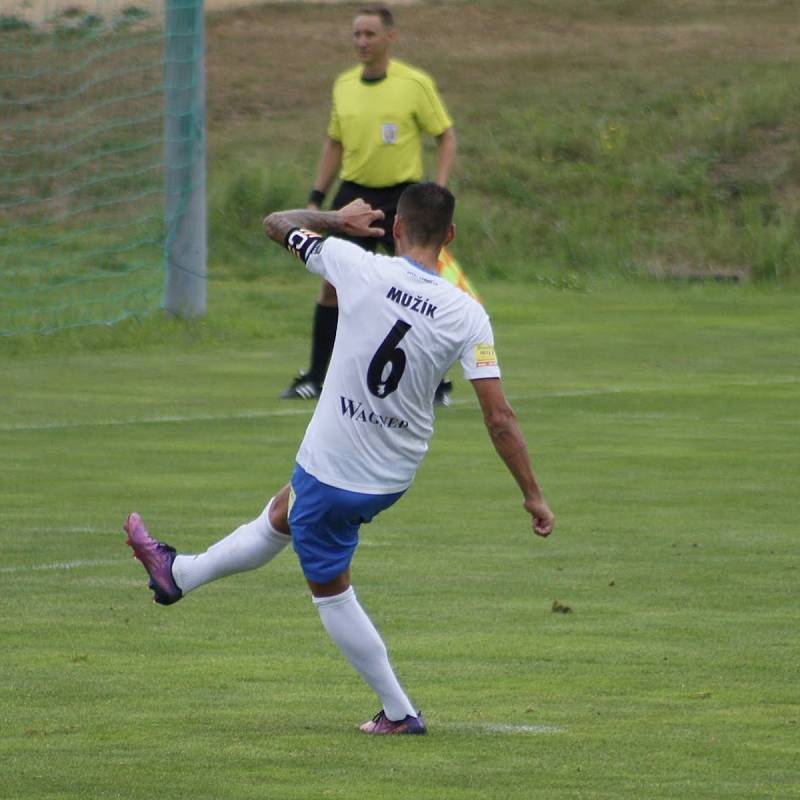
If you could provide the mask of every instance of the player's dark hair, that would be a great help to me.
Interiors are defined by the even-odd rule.
[[[404,190],[398,202],[397,213],[402,219],[406,237],[410,243],[421,246],[442,246],[453,220],[455,201],[453,194],[446,188],[432,182],[423,182],[410,185]]]
[[[392,29],[394,26],[394,17],[390,8],[382,3],[363,4],[357,11],[357,16],[364,15],[379,16],[385,29]]]

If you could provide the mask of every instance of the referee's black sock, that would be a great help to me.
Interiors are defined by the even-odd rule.
[[[311,362],[309,376],[319,384],[323,383],[331,356],[335,340],[338,320],[338,306],[325,306],[317,304],[315,308],[312,337]]]

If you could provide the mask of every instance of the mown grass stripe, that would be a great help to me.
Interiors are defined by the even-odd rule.
[[[0,424],[0,432],[9,433],[87,428],[119,427],[155,424],[177,424],[234,420],[246,420],[279,417],[309,415],[314,412],[312,407],[304,405],[298,408],[243,410],[238,412],[156,416],[84,421],[70,421],[44,420],[36,422],[15,424]],[[509,395],[510,402],[526,402],[541,399],[553,399],[575,397],[586,397],[621,394],[643,394],[663,391],[663,386],[607,386],[573,390],[547,391],[524,395],[516,394]],[[691,389],[703,391],[726,387],[764,387],[800,383],[800,378],[785,376],[763,381],[739,380],[694,385]],[[475,401],[471,399],[452,399],[449,408],[453,410],[461,410],[474,407]],[[731,423],[750,421],[727,417],[725,421]],[[784,420],[781,424],[800,425],[800,421]],[[614,412],[621,416],[637,416],[632,413]],[[662,414],[654,416],[667,416]]]

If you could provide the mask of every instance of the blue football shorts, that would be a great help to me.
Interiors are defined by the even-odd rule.
[[[405,492],[382,495],[363,494],[334,487],[319,481],[296,464],[292,473],[291,484],[293,497],[290,501],[289,520],[293,547],[298,556],[304,574],[307,579],[316,583],[327,583],[342,574],[349,566],[358,542],[358,533],[361,524],[370,522],[377,514],[394,504]]]

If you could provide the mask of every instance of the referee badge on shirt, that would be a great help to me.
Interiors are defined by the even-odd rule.
[[[397,140],[397,125],[394,123],[382,123],[382,141],[386,144],[395,144]]]

